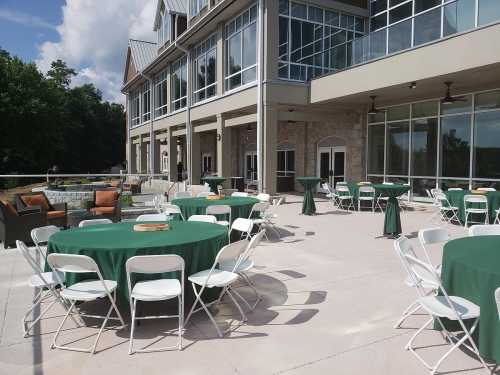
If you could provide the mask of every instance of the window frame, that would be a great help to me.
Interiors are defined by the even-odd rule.
[[[194,47],[191,52],[192,60],[193,85],[192,96],[193,103],[199,103],[217,96],[217,44],[218,34],[216,32]],[[215,69],[214,76],[215,78],[213,83],[207,85],[207,72],[209,57],[214,53],[215,61]],[[204,60],[205,72],[204,83],[204,87],[198,87],[198,69],[200,60]],[[213,87],[214,91],[213,95],[208,96],[209,89]],[[198,100],[198,95],[200,92],[204,92],[204,97]]]

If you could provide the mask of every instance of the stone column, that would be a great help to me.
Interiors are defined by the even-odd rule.
[[[136,145],[137,144],[133,143],[133,139],[130,138],[128,144],[130,152],[128,156],[127,163],[128,173],[137,173],[137,167],[136,162],[137,160]]]
[[[148,171],[149,162],[148,159],[148,155],[147,150],[148,146],[148,142],[142,142],[142,138],[141,140],[140,155],[140,172],[144,174],[149,172]]]
[[[161,149],[160,140],[158,139],[154,139],[154,144],[153,153],[154,151],[153,159],[154,163],[153,164],[153,173],[158,175],[161,171]]]
[[[224,92],[224,55],[225,57],[224,51],[225,47],[224,38],[224,24],[220,23],[217,28],[217,40],[216,59],[217,87],[216,85],[217,95],[222,96]]]
[[[190,175],[191,184],[195,185],[200,184],[201,164],[200,138],[200,133],[196,132],[192,133],[191,147],[192,169],[187,171]]]
[[[277,139],[278,131],[277,133],[278,121],[278,113],[277,109],[269,104],[265,103],[264,105],[263,118],[263,169],[262,173],[263,179],[263,191],[270,194],[276,193],[277,185],[277,178],[276,174],[277,168]]]
[[[172,133],[170,129],[168,129],[167,134],[167,140],[168,144],[167,147],[168,168],[169,178],[169,182],[177,182],[177,161],[178,163],[177,156],[178,153],[177,148],[177,141],[176,137],[171,136]]]
[[[232,136],[230,127],[225,127],[225,121],[222,115],[218,114],[217,117],[217,139],[218,139],[220,135],[220,140],[217,140],[217,155],[216,154],[217,164],[217,173],[219,176],[228,178],[231,177],[232,162],[233,158],[236,158],[236,155],[232,155]]]

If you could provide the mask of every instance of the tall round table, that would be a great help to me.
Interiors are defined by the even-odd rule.
[[[87,255],[95,260],[104,278],[114,280],[118,282],[117,295],[118,304],[125,307],[128,302],[128,295],[125,264],[128,259],[137,255],[150,255],[173,254],[181,256],[185,262],[185,281],[188,286],[187,277],[192,274],[211,267],[219,250],[228,243],[227,229],[221,225],[197,222],[178,222],[170,221],[171,229],[167,231],[149,232],[136,232],[132,229],[135,223],[122,223],[98,225],[72,229],[59,232],[51,236],[48,245],[48,253],[57,253]],[[66,284],[71,285],[85,277],[77,274],[66,274]],[[162,277],[175,277],[175,274],[166,274]],[[145,275],[139,279],[148,279]]]
[[[302,208],[302,214],[307,215],[313,215],[316,211],[315,203],[313,196],[313,190],[316,186],[322,179],[315,177],[297,177],[296,180],[298,182],[303,186],[305,191],[304,194],[304,198]]]
[[[172,203],[180,207],[183,215],[186,220],[193,215],[202,215],[206,214],[206,207],[213,205],[227,205],[231,207],[231,217],[233,221],[237,218],[248,218],[251,212],[253,205],[259,202],[257,199],[249,197],[226,197],[222,199],[214,200],[207,199],[205,196],[200,198],[188,198],[174,199]]]
[[[212,176],[210,177],[205,177],[201,179],[202,181],[207,183],[209,185],[210,189],[212,192],[217,193],[218,189],[217,188],[218,186],[225,182],[226,178],[220,177]]]
[[[496,288],[500,287],[500,236],[478,236],[461,238],[450,241],[445,245],[443,250],[442,273],[441,277],[443,285],[448,294],[463,297],[477,304],[480,308],[479,326],[476,331],[475,338],[482,356],[500,363],[500,322],[494,295]],[[451,322],[447,322],[445,326],[451,326]]]
[[[384,227],[383,234],[386,236],[396,236],[402,233],[399,204],[397,198],[410,190],[410,186],[399,184],[390,185],[386,184],[374,184],[372,185],[375,189],[377,197],[388,197],[384,220]]]
[[[458,216],[461,222],[465,224],[465,217],[464,196],[473,193],[468,190],[453,190],[451,191],[447,191],[446,195],[451,206],[457,207],[459,209]],[[496,210],[500,208],[500,191],[491,191],[484,194],[487,198],[489,211],[489,217],[490,223],[494,223],[496,216]]]

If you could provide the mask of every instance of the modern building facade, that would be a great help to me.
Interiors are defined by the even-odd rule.
[[[132,173],[165,173],[176,182],[180,165],[191,183],[198,184],[202,175],[241,176],[264,192],[299,190],[293,176],[317,176],[332,183],[345,180],[399,181],[412,184],[413,197],[420,198],[428,187],[500,185],[500,2],[496,0],[236,0],[159,0],[153,26],[159,37],[156,43],[130,40],[122,90],[127,97],[128,167]]]

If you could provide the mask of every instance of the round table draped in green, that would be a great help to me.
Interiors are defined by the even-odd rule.
[[[96,261],[104,278],[117,281],[118,285],[117,294],[118,303],[123,306],[128,303],[128,296],[125,265],[127,259],[137,255],[150,255],[173,254],[181,256],[185,262],[185,285],[189,285],[186,278],[192,274],[211,267],[219,250],[228,243],[227,229],[221,225],[198,222],[184,222],[170,221],[171,229],[167,231],[149,232],[136,232],[132,229],[135,223],[123,223],[98,225],[72,229],[59,232],[51,236],[48,245],[48,253],[57,253],[87,255]],[[66,274],[66,284],[70,285],[86,277],[77,274]],[[175,277],[177,274],[165,274],[161,276],[155,275],[155,277]],[[151,276],[141,275],[140,279],[146,279]]]
[[[500,363],[500,322],[494,294],[496,288],[500,287],[500,236],[479,236],[455,239],[444,245],[441,277],[443,285],[448,294],[463,297],[477,304],[480,308],[479,326],[475,338],[482,356]],[[444,324],[452,329],[451,321]]]
[[[402,233],[400,214],[400,207],[397,198],[410,190],[410,186],[398,184],[391,185],[385,184],[374,184],[372,185],[375,189],[377,197],[388,197],[384,220],[384,229],[383,234],[387,236],[396,236]]]
[[[461,223],[465,223],[465,219],[464,196],[472,193],[468,190],[453,190],[451,191],[447,191],[446,195],[451,206],[457,207],[459,209],[458,214]],[[489,211],[489,217],[490,223],[494,223],[496,216],[496,210],[500,208],[500,191],[491,191],[484,194],[487,198]]]
[[[304,198],[302,208],[302,214],[307,215],[313,215],[316,211],[315,203],[313,197],[313,190],[316,186],[322,179],[315,177],[296,177],[296,181],[297,181],[303,186],[305,191],[304,194]]]
[[[200,198],[190,198],[174,199],[172,203],[180,207],[183,215],[186,220],[193,215],[202,215],[206,214],[206,207],[213,205],[227,205],[231,207],[231,217],[232,221],[238,218],[248,218],[251,212],[253,205],[259,202],[257,199],[249,197],[228,197],[217,200],[210,200],[205,197]]]
[[[211,177],[204,177],[200,180],[202,180],[202,182],[206,182],[209,186],[211,191],[215,193],[219,192],[218,191],[217,187],[220,185],[222,185],[226,180],[226,178],[213,176],[209,176]]]

